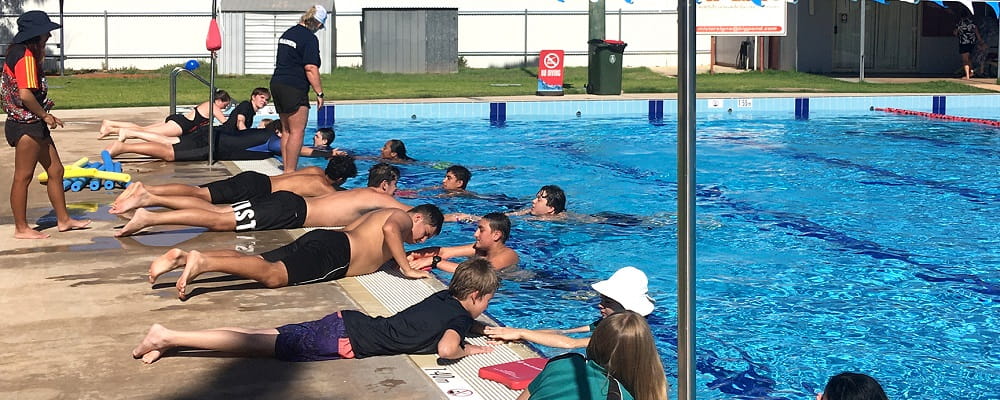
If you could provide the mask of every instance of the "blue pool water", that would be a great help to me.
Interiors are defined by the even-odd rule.
[[[697,156],[698,397],[709,399],[811,399],[831,375],[844,371],[865,372],[879,379],[892,399],[1000,399],[1000,130],[984,126],[868,112],[796,121],[786,113],[737,112],[710,115],[699,121]],[[507,325],[532,328],[585,326],[599,316],[590,283],[606,278],[621,266],[632,265],[646,271],[657,309],[649,319],[672,387],[670,398],[676,398],[676,127],[672,119],[660,125],[650,124],[642,114],[609,119],[585,118],[509,122],[500,129],[481,119],[400,120],[338,119],[336,146],[374,157],[386,139],[401,138],[418,164],[402,165],[401,189],[413,189],[438,184],[444,174],[439,161],[466,165],[473,173],[469,189],[493,199],[435,198],[433,190],[408,203],[434,202],[447,212],[482,213],[515,209],[527,204],[541,185],[557,184],[567,192],[569,211],[585,214],[612,212],[635,216],[618,225],[535,221],[515,218],[509,245],[521,254],[521,270],[505,281],[488,312]],[[450,224],[429,245],[470,244],[474,227],[470,224]],[[374,161],[360,160],[362,175]],[[362,176],[347,185],[364,186]],[[562,351],[542,348],[550,357]]]

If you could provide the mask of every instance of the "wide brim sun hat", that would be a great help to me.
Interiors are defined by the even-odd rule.
[[[649,315],[654,310],[654,302],[647,296],[648,288],[648,280],[646,275],[640,270],[634,267],[628,266],[616,271],[609,279],[597,282],[592,285],[593,289],[599,293],[612,299],[618,302],[626,309],[637,313],[643,316]]]
[[[60,24],[52,22],[48,15],[43,11],[37,10],[33,10],[24,13],[17,18],[18,31],[12,40],[13,43],[20,43],[40,35],[47,33],[62,27]]]

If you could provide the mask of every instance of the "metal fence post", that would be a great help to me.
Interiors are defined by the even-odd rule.
[[[528,9],[524,9],[524,43],[523,62],[523,66],[528,66],[527,57],[528,59]]]
[[[104,48],[105,52],[104,57],[104,64],[105,70],[110,71],[109,56],[109,35],[108,18],[108,14],[107,10],[104,10]]]

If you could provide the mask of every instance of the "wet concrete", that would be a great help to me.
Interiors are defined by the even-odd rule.
[[[238,358],[216,353],[186,352],[172,354],[149,366],[131,358],[130,352],[153,322],[177,329],[203,329],[223,326],[264,327],[317,319],[335,310],[358,307],[335,282],[272,290],[253,282],[216,274],[204,274],[188,287],[191,297],[186,301],[177,300],[174,283],[180,271],[164,274],[154,286],[147,282],[146,272],[151,261],[174,246],[186,249],[232,249],[255,252],[270,250],[290,241],[291,232],[219,233],[198,228],[166,226],[129,238],[113,238],[113,234],[125,221],[108,213],[108,207],[120,191],[85,191],[65,194],[73,216],[94,220],[88,229],[71,232],[57,232],[54,226],[43,230],[53,236],[44,240],[15,240],[9,201],[0,201],[0,353],[0,398],[37,399],[72,398],[297,398],[351,399],[372,398],[413,399],[441,399],[442,395],[415,365],[404,356],[308,363],[287,363],[268,359]],[[64,164],[85,156],[95,160],[110,141],[95,140],[101,118],[132,120],[144,123],[162,120],[167,108],[54,111],[67,125],[53,134]],[[167,163],[139,157],[121,158],[124,170],[138,180],[152,184],[172,182],[202,183],[231,174],[224,165],[208,167],[203,163]],[[54,222],[44,186],[33,182],[29,190],[29,221],[42,225]],[[13,170],[13,148],[6,149],[0,163],[8,171]],[[0,174],[0,186],[9,191],[11,174]]]

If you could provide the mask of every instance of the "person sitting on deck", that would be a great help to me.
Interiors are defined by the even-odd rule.
[[[627,310],[635,312],[643,316],[649,315],[655,309],[652,301],[647,295],[647,276],[640,270],[633,267],[623,267],[617,271],[607,280],[594,283],[592,287],[600,294],[601,301],[598,306],[601,318],[590,325],[561,330],[549,329],[535,330],[506,327],[488,327],[486,333],[491,339],[508,341],[523,340],[551,347],[566,348],[578,348],[587,347],[591,339],[587,337],[579,338],[567,337],[565,333],[580,333],[589,332],[601,325],[604,318],[614,313]]]
[[[232,100],[230,96],[225,90],[217,89],[211,105],[207,102],[202,103],[186,114],[174,114],[167,116],[164,122],[143,126],[134,123],[110,120],[104,120],[101,125],[99,139],[112,134],[124,135],[133,132],[140,132],[163,137],[176,137],[190,134],[210,124],[212,116],[224,124],[227,119],[222,110],[228,107]]]
[[[500,283],[496,273],[482,260],[470,260],[459,267],[447,290],[440,291],[392,316],[386,317],[372,317],[355,310],[342,310],[315,321],[286,325],[271,329],[224,328],[196,331],[173,331],[155,323],[140,343],[132,351],[132,356],[148,364],[154,362],[170,350],[177,348],[189,348],[211,350],[248,356],[264,356],[286,361],[313,361],[401,354],[434,354],[443,359],[459,359],[469,355],[492,352],[492,347],[465,343],[464,338],[470,333],[482,334],[483,324],[474,320],[485,311]]]
[[[478,257],[485,258],[495,269],[500,270],[517,265],[519,258],[518,254],[505,244],[510,234],[511,220],[503,213],[495,212],[484,215],[477,223],[477,228],[474,234],[475,242],[468,245],[448,247],[431,247],[412,251],[408,256],[411,268],[438,268],[447,272],[454,272],[458,264],[449,259],[459,257]]]
[[[569,353],[550,359],[542,370],[519,396],[517,400],[538,399],[561,399],[594,400],[616,399],[629,400],[667,400],[667,383],[661,360],[656,348],[651,330],[644,318],[634,312],[624,311],[609,316],[595,331],[592,339],[586,347],[586,357],[576,353]]]
[[[231,112],[223,126],[232,131],[241,131],[253,127],[253,121],[258,111],[265,106],[266,106],[270,99],[270,92],[268,88],[258,87],[251,91],[250,99],[239,103]]]
[[[403,243],[422,243],[440,232],[443,217],[437,206],[426,204],[411,209],[407,212],[396,209],[382,209],[365,214],[341,230],[315,229],[303,235],[291,243],[277,249],[258,255],[246,255],[235,250],[195,251],[186,252],[180,249],[172,249],[154,260],[149,269],[150,284],[164,273],[183,266],[184,270],[176,284],[179,299],[186,298],[186,286],[204,272],[222,272],[258,281],[269,288],[275,288],[337,279],[347,276],[355,276],[373,273],[391,258],[399,262],[401,274],[409,278],[425,278],[430,276],[428,272],[408,267]]]
[[[198,186],[182,184],[147,185],[140,182],[134,182],[116,198],[108,211],[112,214],[122,214],[141,207],[159,206],[174,209],[194,208],[215,209],[211,204],[231,204],[237,202],[266,196],[277,191],[288,191],[303,197],[317,197],[345,190],[341,186],[346,180],[358,175],[354,159],[345,155],[330,157],[326,170],[313,166],[304,168],[293,172],[270,176],[254,171],[244,171],[232,177]]]

